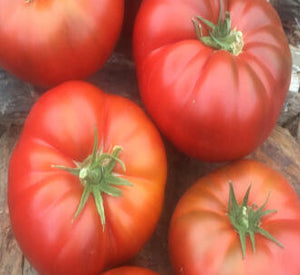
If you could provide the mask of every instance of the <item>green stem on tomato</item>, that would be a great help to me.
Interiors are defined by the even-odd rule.
[[[231,30],[231,24],[230,13],[226,10],[224,20],[222,20],[223,10],[223,0],[220,0],[220,11],[218,20],[217,25],[204,18],[200,16],[195,16],[192,20],[196,32],[197,38],[201,41],[207,46],[211,47],[218,50],[225,50],[237,56],[241,53],[244,45],[243,35],[242,32],[235,29]],[[206,25],[209,29],[209,35],[204,37],[202,29],[202,24]]]
[[[105,226],[105,211],[103,201],[103,193],[114,197],[120,197],[122,193],[118,186],[133,186],[130,182],[123,178],[113,172],[114,167],[118,163],[120,164],[125,172],[125,164],[119,159],[119,155],[122,149],[119,145],[113,148],[111,153],[103,153],[102,148],[98,152],[98,142],[97,131],[95,128],[95,134],[93,150],[91,155],[86,158],[83,162],[79,163],[75,162],[77,167],[73,168],[56,165],[53,165],[53,168],[58,168],[78,177],[84,188],[77,210],[73,218],[76,219],[83,209],[90,195],[93,195],[98,213],[104,230]]]
[[[232,225],[239,235],[241,246],[243,259],[246,255],[246,237],[249,236],[251,241],[252,247],[253,252],[255,252],[255,234],[260,234],[277,244],[279,247],[284,248],[284,246],[267,231],[260,227],[261,223],[261,218],[277,211],[273,209],[269,210],[264,210],[265,207],[269,199],[270,192],[265,202],[262,206],[258,208],[253,205],[249,206],[248,201],[251,185],[248,188],[244,197],[241,205],[239,205],[236,199],[233,187],[230,181],[229,201],[228,206],[228,214],[230,221]]]

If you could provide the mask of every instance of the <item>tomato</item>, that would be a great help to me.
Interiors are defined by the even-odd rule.
[[[125,267],[115,268],[103,273],[103,275],[157,275],[159,274],[155,272],[145,268],[129,266],[123,266]]]
[[[0,0],[0,50],[0,66],[21,79],[43,87],[50,87],[67,80],[84,79],[98,70],[105,62],[110,55],[117,41],[122,25],[124,9],[124,0],[91,0],[69,1],[51,0],[46,1],[36,0],[13,0],[9,1]]]
[[[221,0],[222,8],[219,0],[206,1],[202,0],[144,0],[136,19],[133,39],[134,53],[140,92],[146,109],[160,129],[179,150],[197,159],[208,161],[219,161],[234,160],[246,155],[255,149],[268,137],[276,122],[288,90],[291,74],[291,56],[287,41],[278,15],[271,5],[264,0]]]
[[[265,274],[284,275],[299,275],[300,265],[298,257],[300,253],[300,203],[297,194],[288,182],[277,172],[258,162],[251,160],[244,160],[224,166],[201,178],[193,185],[187,191],[179,201],[172,216],[169,234],[169,245],[170,255],[175,274],[196,275],[261,275]]]
[[[155,229],[162,209],[166,176],[166,158],[163,144],[157,129],[140,108],[129,100],[116,95],[107,94],[91,84],[79,81],[70,81],[53,88],[41,96],[29,114],[18,142],[13,152],[9,166],[8,200],[12,229],[22,251],[34,268],[41,274],[98,274],[105,268],[122,263],[137,254]]]

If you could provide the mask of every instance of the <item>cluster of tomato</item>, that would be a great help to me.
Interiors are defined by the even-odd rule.
[[[25,256],[40,274],[98,274],[112,267],[120,265],[136,255],[148,240],[155,229],[163,207],[167,169],[167,160],[163,142],[157,128],[182,152],[193,158],[210,162],[237,160],[249,154],[268,137],[276,122],[289,86],[291,71],[291,57],[287,41],[278,16],[270,4],[263,0],[143,0],[135,20],[133,35],[133,52],[141,98],[152,122],[140,107],[129,100],[116,95],[109,94],[82,80],[100,69],[112,52],[123,25],[124,0],[43,1],[39,0],[0,0],[0,66],[20,78],[38,86],[52,87],[40,97],[29,114],[11,158],[9,169],[8,201],[13,232]],[[296,192],[278,173],[255,161],[244,160],[229,164],[198,180],[179,201],[172,218],[169,231],[169,250],[174,273],[192,275],[249,275],[253,274],[300,275],[300,204]],[[149,270],[131,267],[124,267],[109,271],[104,274],[156,274]],[[128,0],[128,8],[138,3]]]

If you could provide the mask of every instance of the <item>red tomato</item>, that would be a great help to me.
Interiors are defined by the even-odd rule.
[[[155,272],[148,269],[138,267],[128,266],[123,266],[125,267],[116,268],[103,273],[102,275],[157,275],[159,274]]]
[[[222,13],[219,0],[145,0],[142,4],[135,23],[134,36],[134,53],[140,90],[142,98],[147,110],[163,133],[175,144],[178,149],[193,157],[208,161],[220,161],[236,159],[246,155],[260,145],[269,135],[275,124],[283,104],[289,86],[291,73],[291,56],[287,41],[279,17],[271,5],[264,0],[224,0],[224,10],[229,12],[231,21]],[[220,22],[220,27],[214,26],[214,32],[203,22],[204,18],[216,24]],[[223,15],[224,22],[218,18],[220,11]],[[214,44],[215,49],[203,43]],[[212,37],[207,34],[209,29]],[[203,32],[201,37],[201,27]]]
[[[166,173],[166,157],[162,141],[157,130],[140,108],[130,101],[119,96],[106,94],[93,85],[78,81],[71,81],[60,85],[44,94],[33,107],[28,117],[18,143],[12,155],[9,167],[8,201],[13,232],[26,258],[42,274],[98,274],[105,268],[121,263],[137,254],[153,232],[159,218],[163,204]],[[98,145],[94,142],[96,128]]]
[[[111,53],[117,41],[120,32],[123,19],[124,5],[124,0],[83,0],[75,1],[69,0],[65,1],[57,0],[48,1],[34,0],[0,0],[0,64],[3,68],[21,79],[40,86],[52,86],[66,80],[83,79],[95,72],[103,65]]]
[[[300,205],[298,196],[291,186],[281,175],[260,163],[248,159],[225,166],[198,180],[181,198],[172,217],[169,235],[169,244],[170,254],[175,274],[196,275],[262,275],[266,274],[279,275],[299,275],[300,267],[299,257],[300,253]],[[232,182],[233,189],[238,204],[244,204],[239,208],[235,203],[231,192],[232,201],[229,205],[229,182]],[[255,252],[252,246],[250,235],[254,236]],[[245,241],[244,256],[240,238]],[[248,204],[245,197],[248,188]],[[271,239],[264,236],[269,233]]]

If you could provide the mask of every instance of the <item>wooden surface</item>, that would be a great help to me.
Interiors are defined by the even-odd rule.
[[[42,91],[28,84],[19,81],[0,69],[0,275],[33,275],[37,274],[23,256],[18,246],[11,230],[7,202],[7,171],[10,155],[21,131],[23,123],[30,108]],[[165,139],[168,162],[168,177],[166,189],[166,197],[160,221],[152,237],[138,255],[128,263],[150,268],[158,272],[162,275],[168,275],[172,274],[168,256],[167,242],[169,221],[177,201],[187,189],[197,178],[206,174],[223,164],[199,162],[180,153]],[[300,197],[300,147],[296,140],[287,129],[278,125],[286,126],[293,134],[293,127],[289,124],[300,120],[292,119],[300,116],[299,104],[299,94],[293,94],[289,96],[298,100],[291,99],[293,103],[288,103],[289,112],[282,114],[278,124],[267,141],[247,157],[261,161],[281,173],[295,189]],[[92,83],[111,93],[119,94],[132,100],[142,106],[138,91],[133,60],[123,55],[124,49],[117,50],[107,63],[103,69],[87,80]],[[272,0],[273,4],[280,10],[282,0]],[[293,35],[293,43],[298,41],[298,36]],[[130,48],[130,43],[124,43],[123,48]],[[286,9],[281,12],[282,17],[286,16]],[[299,0],[288,0],[293,4]],[[298,30],[292,30],[298,34]],[[132,0],[125,0],[129,3]],[[129,35],[125,31],[124,35]]]

